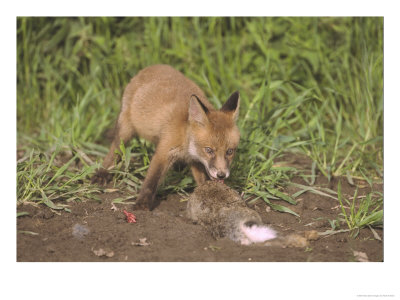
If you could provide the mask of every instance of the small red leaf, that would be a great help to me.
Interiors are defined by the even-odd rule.
[[[132,213],[128,212],[125,210],[123,211],[126,217],[127,222],[130,223],[136,223],[136,216]]]

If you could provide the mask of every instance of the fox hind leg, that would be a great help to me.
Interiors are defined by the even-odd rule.
[[[121,141],[126,144],[135,134],[135,129],[126,122],[126,123],[121,119],[122,115],[121,114],[116,125],[115,131],[115,135],[109,151],[103,161],[102,167],[98,170],[92,179],[92,182],[96,183],[105,184],[111,180],[112,178],[111,174],[109,173],[109,169],[113,167],[115,161],[119,160],[119,156],[116,154],[116,150],[119,150],[120,145]]]

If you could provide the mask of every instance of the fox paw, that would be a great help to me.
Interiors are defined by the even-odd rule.
[[[157,206],[153,198],[151,197],[146,197],[142,195],[139,195],[134,206],[134,209],[139,210],[144,210],[151,211]]]
[[[144,201],[136,200],[136,202],[133,207],[134,210],[138,210],[151,211],[154,207],[152,209],[146,201]]]

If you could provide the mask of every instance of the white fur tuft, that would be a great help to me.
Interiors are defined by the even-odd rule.
[[[189,141],[188,151],[190,155],[194,158],[198,158],[198,155],[196,147],[194,143],[194,140],[191,138]]]
[[[262,225],[256,225],[256,224],[249,227],[245,225],[242,225],[242,229],[244,233],[247,237],[250,243],[260,243],[277,237],[276,232],[272,229],[266,226]]]

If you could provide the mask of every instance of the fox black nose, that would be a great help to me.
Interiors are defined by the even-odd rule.
[[[223,179],[227,176],[226,175],[225,173],[221,171],[222,172],[218,172],[217,175],[218,179]]]

